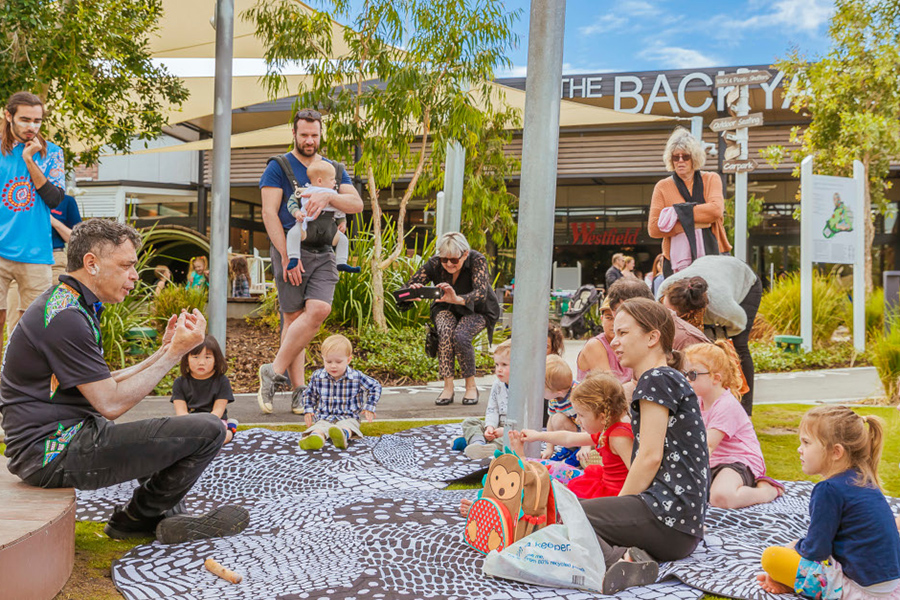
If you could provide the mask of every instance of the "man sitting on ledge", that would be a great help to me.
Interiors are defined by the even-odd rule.
[[[117,539],[155,535],[163,544],[236,534],[243,530],[250,519],[245,508],[225,505],[199,517],[177,514],[174,510],[222,447],[227,431],[221,420],[211,414],[195,414],[173,418],[157,418],[122,424],[111,422],[139,403],[184,355],[203,341],[207,322],[199,311],[170,317],[159,350],[140,364],[111,373],[103,357],[99,315],[104,304],[123,302],[139,278],[135,267],[141,238],[135,229],[114,221],[93,218],[74,227],[67,250],[67,274],[29,306],[10,337],[0,378],[0,410],[6,430],[8,469],[30,485],[48,488],[69,487],[91,490],[137,479],[141,482],[128,503],[113,510],[104,532]]]

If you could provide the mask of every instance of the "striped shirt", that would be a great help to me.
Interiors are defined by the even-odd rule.
[[[326,420],[334,422],[344,419],[358,419],[362,410],[374,412],[381,395],[382,387],[378,381],[352,368],[348,367],[343,376],[336,380],[324,369],[316,370],[311,377],[307,388],[303,391],[304,412],[314,414],[316,420]]]
[[[549,400],[548,405],[548,410],[549,414],[562,413],[566,416],[572,419],[576,418],[576,412],[570,401],[571,387],[566,393],[564,397]]]

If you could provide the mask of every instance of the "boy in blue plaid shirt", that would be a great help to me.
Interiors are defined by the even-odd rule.
[[[361,413],[367,422],[372,422],[376,416],[374,411],[383,387],[377,380],[349,367],[352,356],[352,344],[344,335],[333,335],[322,341],[321,352],[325,367],[314,372],[303,394],[304,418],[307,428],[303,433],[299,442],[300,448],[307,451],[321,449],[329,436],[336,448],[345,449],[353,436],[362,437],[359,419]]]

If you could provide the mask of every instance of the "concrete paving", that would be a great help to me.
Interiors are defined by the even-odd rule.
[[[883,390],[874,366],[799,372],[757,374],[755,380],[755,404],[777,404],[858,403],[867,399],[883,395]],[[471,416],[483,416],[493,376],[476,378],[481,400],[477,406],[462,406],[461,400],[464,389],[460,379],[456,388],[456,401],[450,406],[435,406],[434,401],[443,387],[439,381],[422,386],[385,388],[377,410],[378,420],[417,420],[460,419]],[[276,395],[273,415],[263,415],[259,409],[255,394],[238,394],[228,410],[229,416],[244,424],[303,424],[302,415],[293,415],[290,410],[290,394],[284,393]],[[149,397],[118,420],[124,422],[174,414],[168,397]],[[566,341],[565,357],[573,368],[577,354],[585,342],[579,341]]]

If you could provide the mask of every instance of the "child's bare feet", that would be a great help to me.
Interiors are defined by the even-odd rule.
[[[788,586],[774,580],[766,573],[759,573],[756,577],[759,584],[766,592],[774,594],[784,594],[793,593],[794,590]]]
[[[524,439],[520,431],[512,430],[509,434],[510,449],[514,452],[521,458],[525,458]]]
[[[466,516],[468,513],[474,501],[464,498],[462,498],[460,504],[459,511],[461,515]]]

